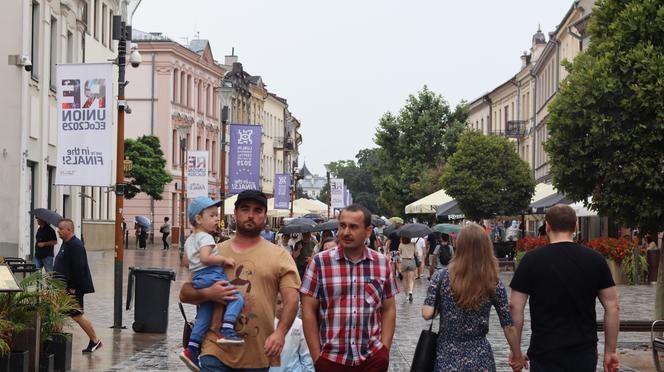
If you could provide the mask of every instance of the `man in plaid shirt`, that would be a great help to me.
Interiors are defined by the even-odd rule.
[[[348,371],[359,372],[388,371],[389,353],[396,324],[396,307],[394,297],[399,291],[387,257],[365,246],[365,242],[371,233],[371,214],[364,206],[353,204],[342,211],[339,217],[338,246],[316,255],[307,267],[301,288],[302,316],[305,336],[316,371]]]

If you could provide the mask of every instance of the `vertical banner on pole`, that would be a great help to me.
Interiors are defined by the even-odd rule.
[[[274,199],[274,209],[283,209],[288,210],[290,206],[290,178],[290,174],[275,174]]]
[[[344,180],[342,179],[335,178],[330,180],[331,205],[331,207],[336,209],[340,209],[345,207],[344,202]]]
[[[250,125],[230,124],[230,130],[229,193],[236,194],[249,189],[260,190],[260,155],[261,133],[261,127],[257,125]]]
[[[208,196],[208,151],[187,151],[186,178],[187,198],[195,198],[201,196]]]
[[[110,186],[112,181],[112,167],[114,158],[113,139],[114,132],[112,119],[113,93],[113,64],[72,64],[58,65],[56,70],[58,130],[56,185],[101,186]]]

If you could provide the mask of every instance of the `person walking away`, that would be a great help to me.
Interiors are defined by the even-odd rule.
[[[200,366],[202,372],[223,371],[268,371],[270,366],[280,366],[279,359],[286,336],[297,313],[298,307],[298,291],[300,281],[294,261],[288,253],[262,238],[260,234],[267,219],[267,198],[264,193],[256,190],[246,190],[238,194],[234,210],[237,232],[232,238],[217,245],[217,251],[220,256],[231,258],[235,261],[235,268],[226,270],[231,282],[218,282],[207,288],[195,289],[191,283],[184,283],[180,292],[180,300],[185,303],[200,304],[209,301],[215,302],[211,327],[201,345]],[[245,340],[244,347],[217,344],[216,330],[221,326],[221,316],[224,303],[236,297],[231,295],[234,291],[241,293],[245,303],[236,326],[236,333]],[[283,308],[276,330],[274,326],[275,303],[278,293],[282,296]]]
[[[316,372],[342,372],[346,371],[361,372],[383,372],[388,370],[390,349],[395,329],[396,317],[396,308],[394,297],[399,291],[387,257],[365,246],[364,242],[370,234],[371,214],[367,208],[357,204],[352,204],[341,211],[338,230],[339,244],[336,248],[326,250],[316,255],[308,265],[300,290],[302,303],[302,317],[305,336]]]
[[[498,277],[498,264],[493,252],[493,247],[489,237],[481,226],[473,223],[462,228],[457,239],[457,251],[448,268],[438,270],[434,273],[429,285],[422,312],[423,319],[430,320],[437,314],[441,317],[437,341],[435,371],[496,371],[491,345],[486,337],[489,329],[489,318],[491,307],[495,308],[506,339],[513,355],[513,367],[522,368],[527,363],[521,352],[516,329],[513,324],[507,300],[507,291]]]
[[[401,273],[400,266],[401,260],[399,254],[399,250],[400,238],[397,232],[402,224],[395,223],[395,228],[392,232],[388,234],[387,240],[385,245],[388,249],[390,254],[391,267],[393,272],[398,273],[401,278]]]
[[[34,259],[35,266],[38,270],[43,267],[46,272],[53,272],[54,251],[54,247],[57,243],[57,239],[55,231],[50,225],[43,220],[37,218],[38,228],[36,234],[35,252]]]
[[[604,371],[618,371],[619,363],[616,347],[619,324],[619,304],[617,291],[605,259],[597,252],[573,242],[573,234],[576,229],[577,219],[574,210],[568,205],[557,204],[550,208],[545,215],[545,227],[549,244],[530,251],[522,259],[511,281],[511,311],[520,341],[523,326],[525,303],[529,300],[532,332],[528,352],[532,371],[595,371],[597,362],[597,330],[595,306],[598,297],[604,309]]]
[[[281,238],[280,236],[278,243],[278,246],[282,248],[291,254],[292,254],[292,247],[289,243],[290,239],[290,235],[288,234],[281,234]]]
[[[263,231],[261,231],[261,237],[270,242],[274,243],[276,235],[275,232],[272,231],[269,224],[266,223]]]
[[[300,277],[301,279],[307,266],[311,261],[316,243],[312,237],[310,232],[306,232],[302,234],[301,243],[302,241],[302,246],[295,260]]]
[[[295,317],[293,321],[292,325],[285,338],[284,346],[281,355],[281,367],[271,367],[268,372],[314,372],[313,363],[304,336],[302,322],[299,318]],[[277,295],[275,322],[275,328],[277,327],[283,310],[283,302],[280,295]]]
[[[423,271],[424,265],[424,260],[423,258],[427,256],[425,253],[426,247],[426,239],[420,237],[416,238],[412,238],[410,242],[414,243],[417,251],[418,260],[416,260],[416,275],[415,279],[420,279]]]
[[[235,263],[232,258],[219,255],[214,239],[210,233],[215,230],[219,223],[218,207],[222,201],[215,201],[207,197],[201,196],[193,199],[188,208],[188,214],[189,220],[193,227],[192,233],[185,242],[185,250],[190,272],[192,272],[192,284],[195,289],[207,288],[219,281],[229,281],[223,267],[233,267]],[[200,367],[198,358],[203,337],[210,327],[214,308],[214,304],[211,300],[198,305],[196,317],[188,345],[180,355],[180,359],[193,371],[198,371]],[[243,297],[239,294],[235,300],[228,302],[224,312],[222,325],[218,332],[216,343],[242,345],[245,341],[235,333],[235,325],[244,304]]]
[[[169,217],[164,217],[164,223],[160,228],[160,233],[162,234],[163,250],[168,250],[169,248],[168,240],[167,240],[171,230],[171,225],[169,221]]]
[[[65,218],[58,223],[58,235],[62,240],[62,244],[54,262],[53,270],[57,277],[62,277],[66,284],[66,290],[71,296],[75,298],[79,308],[71,312],[69,316],[79,325],[89,338],[88,346],[81,351],[84,353],[91,353],[102,347],[102,341],[96,334],[95,330],[92,324],[84,315],[84,295],[95,291],[88,263],[86,250],[83,243],[74,233],[74,224],[71,219]]]
[[[417,249],[414,243],[412,243],[410,238],[402,237],[401,239],[401,243],[398,248],[399,254],[401,258],[401,263],[400,267],[402,278],[402,287],[405,293],[408,297],[408,301],[412,304],[413,300],[412,293],[414,285],[415,272],[417,268],[415,258],[418,254]]]
[[[437,243],[430,257],[430,262],[433,263],[429,268],[430,277],[433,275],[434,271],[442,269],[447,268],[449,263],[453,257],[454,253],[454,247],[449,243],[449,234],[441,234]]]

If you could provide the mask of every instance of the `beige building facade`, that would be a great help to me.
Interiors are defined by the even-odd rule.
[[[113,194],[108,187],[55,186],[57,146],[56,65],[67,63],[107,63],[117,55],[116,42],[111,40],[112,16],[124,13],[119,0],[33,0],[33,1],[4,1],[0,18],[0,27],[7,36],[0,42],[4,63],[0,69],[0,79],[6,87],[0,94],[1,110],[6,122],[0,142],[0,202],[5,211],[0,217],[3,228],[0,234],[0,256],[31,257],[34,252],[34,237],[36,225],[30,212],[36,208],[47,208],[74,220],[76,235],[81,236],[82,231],[113,223],[115,203]],[[112,245],[87,244],[89,249],[112,249]],[[92,242],[90,234],[86,242]]]

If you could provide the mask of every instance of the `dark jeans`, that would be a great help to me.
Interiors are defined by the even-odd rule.
[[[218,359],[213,356],[209,355],[205,355],[200,358],[200,362],[201,372],[237,372],[243,371],[248,372],[267,372],[270,368],[252,368],[242,369],[232,368],[227,366],[222,362]]]
[[[318,372],[384,372],[388,371],[389,363],[389,353],[385,347],[382,347],[379,351],[361,364],[356,366],[349,366],[336,363],[321,357],[318,358],[314,364],[315,371]]]
[[[550,351],[546,353],[534,356],[529,356],[530,362],[530,372],[563,372],[567,371],[586,372],[592,372],[596,371],[597,361],[598,361],[597,346],[593,345],[586,345],[579,347]]]
[[[165,250],[169,249],[168,239],[167,241],[167,239],[170,234],[171,233],[166,233],[162,234],[163,249]]]

